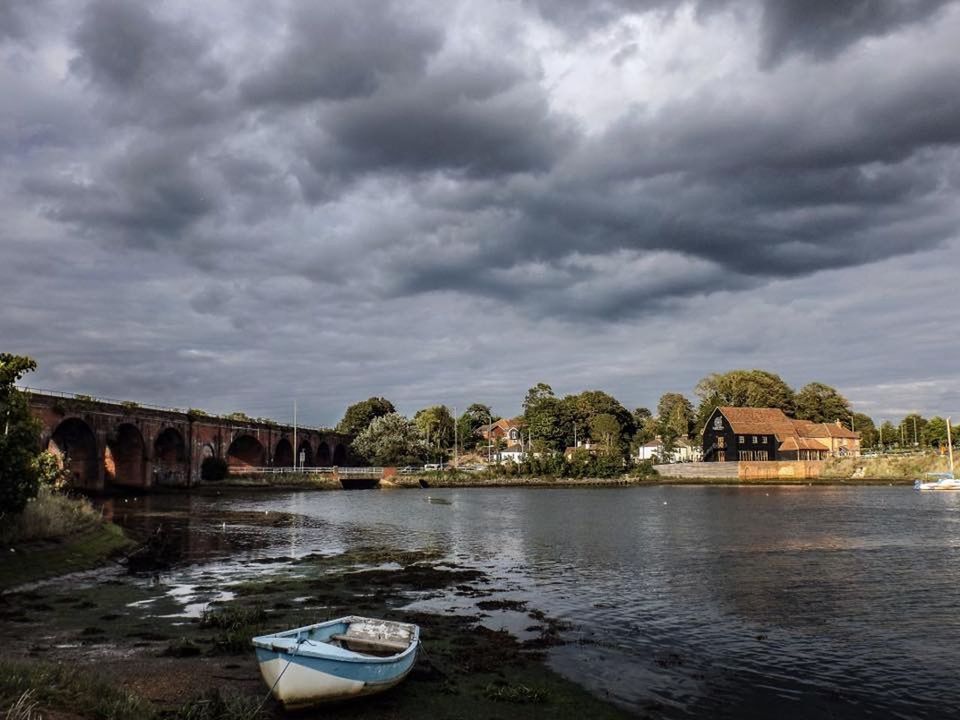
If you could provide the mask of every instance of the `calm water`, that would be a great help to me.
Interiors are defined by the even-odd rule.
[[[214,576],[222,579],[222,597],[229,597],[229,583],[284,566],[249,562],[256,559],[338,551],[363,544],[442,549],[460,564],[479,567],[495,577],[502,597],[522,600],[572,624],[571,643],[552,652],[551,665],[595,691],[639,712],[666,718],[960,717],[960,494],[920,494],[905,488],[748,488],[658,487],[619,489],[538,489],[406,490],[144,498],[114,505],[115,519],[141,529],[188,514],[187,561],[161,580],[158,591],[181,599],[185,613],[197,612],[211,598],[193,591]],[[507,613],[486,619],[489,624],[520,630],[530,621]],[[443,610],[473,601],[453,597],[424,599],[418,604]],[[296,521],[264,526],[262,519],[278,512],[297,514]],[[451,500],[450,506],[425,503],[427,493]]]

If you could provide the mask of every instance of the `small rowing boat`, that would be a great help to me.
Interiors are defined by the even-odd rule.
[[[927,473],[926,475],[932,479],[927,481],[915,480],[914,488],[919,491],[960,491],[960,479],[954,477],[952,473]]]
[[[355,616],[348,616],[318,624],[253,638],[261,673],[275,698],[287,709],[302,708],[326,702],[377,693],[395,686],[405,678],[415,663],[419,646],[419,629],[416,625]]]

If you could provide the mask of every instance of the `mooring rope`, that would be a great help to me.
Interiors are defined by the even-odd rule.
[[[278,684],[283,675],[289,667],[293,660],[300,646],[307,638],[300,638],[293,649],[290,654],[291,656],[286,665],[280,673],[275,681],[266,694],[261,702],[251,716],[251,718],[256,718],[271,695]]]

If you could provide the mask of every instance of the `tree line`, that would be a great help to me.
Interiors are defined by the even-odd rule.
[[[607,454],[626,457],[641,444],[658,439],[667,453],[681,437],[700,443],[703,425],[718,406],[779,408],[789,417],[820,423],[840,423],[861,433],[863,448],[888,448],[908,446],[937,447],[946,445],[946,421],[939,417],[927,419],[909,414],[897,426],[888,420],[878,427],[867,414],[855,412],[846,398],[832,386],[814,381],[795,391],[779,375],[765,370],[753,369],[710,374],[695,385],[696,404],[680,392],[663,393],[654,411],[641,406],[630,410],[612,395],[598,389],[559,397],[548,383],[537,383],[526,392],[519,421],[524,448],[539,453],[560,453],[587,438]],[[419,410],[411,420],[399,415],[390,401],[378,396],[350,406],[336,429],[355,437],[352,447],[358,458],[377,464],[415,464],[428,459],[449,458],[456,442],[457,451],[470,452],[482,441],[476,430],[500,419],[487,404],[475,403],[457,418],[446,405],[434,405]]]

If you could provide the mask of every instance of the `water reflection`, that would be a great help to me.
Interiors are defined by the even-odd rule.
[[[960,620],[957,615],[960,545],[960,497],[919,495],[903,488],[721,488],[663,487],[607,490],[430,490],[451,504],[428,503],[420,491],[377,491],[206,496],[155,496],[110,507],[115,519],[145,537],[160,523],[177,535],[183,561],[157,582],[157,593],[178,600],[185,615],[197,613],[236,583],[264,572],[297,572],[288,561],[310,553],[337,553],[360,545],[443,550],[451,560],[483,569],[496,579],[503,596],[520,599],[572,623],[571,643],[552,655],[554,666],[631,708],[664,717],[768,717],[775,711],[779,717],[944,717],[960,706],[960,687],[954,682],[960,654]],[[424,600],[437,610],[468,603],[462,597]],[[514,620],[505,616],[493,620],[511,626]]]

